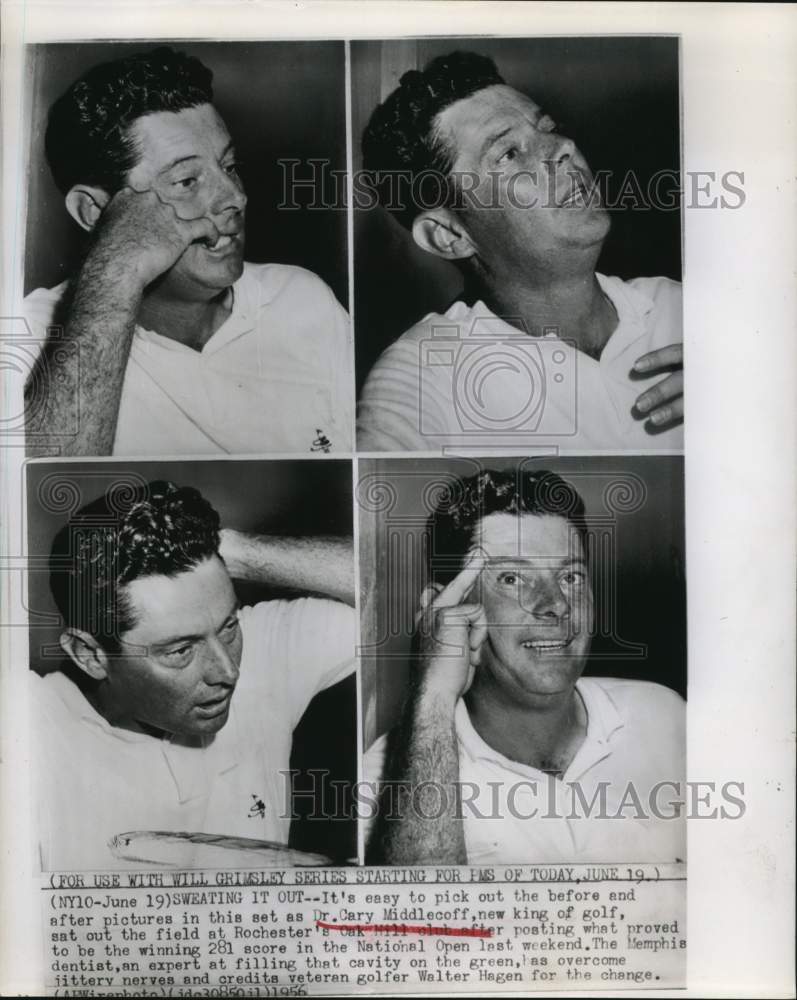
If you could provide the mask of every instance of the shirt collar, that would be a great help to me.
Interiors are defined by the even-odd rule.
[[[614,362],[641,337],[646,333],[648,316],[654,308],[653,300],[646,294],[617,277],[604,275],[596,272],[596,278],[603,292],[612,304],[617,314],[618,324],[601,352],[600,363],[606,365]],[[512,326],[492,312],[480,299],[473,305],[472,312],[490,323],[494,322],[501,325],[488,332],[504,336],[507,328],[517,335],[524,335],[523,331]],[[447,314],[448,318],[456,320],[462,319],[470,310],[462,301],[457,301]],[[563,340],[562,345],[571,350],[576,350],[570,340]],[[594,359],[584,354],[583,358],[595,364]],[[544,339],[559,339],[548,334]]]
[[[138,325],[135,330],[135,337],[140,346],[148,345],[177,352],[187,352],[188,356],[196,357],[212,355],[242,335],[251,332],[255,327],[255,304],[245,265],[241,277],[231,286],[232,304],[230,315],[203,346],[201,350],[197,351],[178,341]]]
[[[612,752],[611,742],[613,735],[625,725],[616,707],[602,686],[592,678],[581,678],[576,684],[576,689],[582,699],[587,715],[587,731],[585,739],[563,777],[568,781],[576,779]],[[455,726],[461,750],[474,760],[480,759],[493,762],[509,769],[523,773],[532,772],[537,775],[543,772],[512,760],[489,746],[475,730],[463,699],[460,699],[455,710]]]
[[[214,778],[236,767],[240,760],[239,724],[235,710],[235,695],[233,695],[228,719],[224,727],[214,735],[187,742],[166,738],[160,741],[163,756],[175,785],[179,801],[183,803],[208,793]]]

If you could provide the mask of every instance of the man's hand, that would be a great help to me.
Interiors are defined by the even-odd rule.
[[[638,397],[635,403],[635,410],[646,416],[657,426],[682,422],[684,414],[683,395],[683,344],[677,343],[648,353],[638,358],[633,367],[633,372],[646,375],[669,370],[670,374]]]
[[[427,592],[419,618],[421,660],[418,679],[425,693],[440,696],[454,705],[471,685],[481,654],[481,648],[487,636],[487,623],[484,609],[479,603],[466,603],[484,565],[484,556],[475,553],[460,573],[433,599]]]
[[[161,199],[154,190],[138,191],[126,186],[115,194],[106,207],[96,228],[96,240],[89,256],[98,255],[105,263],[122,266],[126,275],[133,277],[142,289],[171,268],[190,245],[197,240],[207,240],[211,245],[218,239],[219,231],[208,217],[182,219],[170,203]]]

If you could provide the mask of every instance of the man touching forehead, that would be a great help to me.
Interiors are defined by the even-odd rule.
[[[684,776],[683,702],[675,692],[645,681],[585,676],[594,626],[594,601],[588,565],[588,524],[584,503],[574,488],[556,473],[488,470],[454,484],[429,518],[430,582],[421,600],[417,649],[400,723],[366,752],[365,776],[382,785],[381,809],[370,831],[369,857],[389,863],[466,863],[598,860],[628,856],[674,860],[683,856],[683,829],[678,823],[632,822],[609,817],[630,782],[643,798],[662,780],[680,782]],[[606,796],[606,814],[584,816],[560,804],[595,800],[595,793]],[[403,789],[431,789],[412,796]]]

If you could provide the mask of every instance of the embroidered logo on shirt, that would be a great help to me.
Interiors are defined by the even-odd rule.
[[[251,797],[254,801],[248,812],[248,818],[265,818],[266,809],[265,802],[257,796],[253,794]]]
[[[317,437],[313,442],[311,449],[312,452],[320,452],[329,453],[333,445],[321,429],[316,428]]]

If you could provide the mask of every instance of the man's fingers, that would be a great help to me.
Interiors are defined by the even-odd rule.
[[[433,607],[449,607],[461,604],[467,597],[485,565],[485,556],[480,552],[474,552],[471,556],[463,569],[443,590],[434,600]]]
[[[220,235],[220,232],[211,220],[206,217],[202,217],[194,220],[181,220],[181,223],[187,236],[189,237],[188,242],[193,242],[196,240],[205,239],[214,244]]]
[[[422,634],[436,642],[448,643],[453,642],[460,644],[464,641],[469,642],[469,638],[461,633],[469,630],[483,612],[481,606],[477,604],[462,604],[450,607],[441,607],[433,606],[428,609],[421,624]],[[459,636],[453,636],[458,632]]]
[[[434,604],[430,611],[439,632],[449,628],[459,628],[473,625],[484,614],[481,604],[462,604],[446,607],[440,607]]]
[[[665,404],[674,401],[683,396],[683,372],[675,372],[641,394],[635,402],[635,407],[641,414],[647,414]]]
[[[676,343],[644,354],[633,364],[633,371],[640,373],[651,373],[666,367],[683,364],[683,343]]]
[[[657,425],[662,425],[674,421],[683,419],[684,411],[683,397],[679,397],[671,403],[658,408],[649,414],[650,420]]]
[[[487,618],[484,609],[480,605],[480,613],[472,622],[469,637],[470,648],[478,663],[478,654],[488,635]]]

